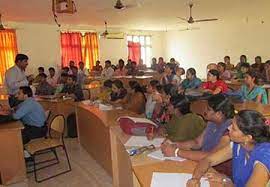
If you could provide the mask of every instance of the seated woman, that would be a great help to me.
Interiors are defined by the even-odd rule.
[[[145,114],[148,119],[152,119],[153,114],[156,106],[156,104],[160,104],[162,103],[162,99],[161,95],[158,90],[160,89],[160,86],[159,81],[155,80],[151,80],[149,85],[147,87],[147,101],[145,107]]]
[[[127,71],[125,67],[124,60],[122,59],[121,58],[118,62],[118,66],[114,73],[114,76],[126,76],[127,75]]]
[[[231,72],[227,70],[226,69],[226,64],[222,62],[219,62],[217,67],[220,75],[220,79],[223,80],[231,80],[232,76],[231,78]]]
[[[199,162],[194,172],[191,180],[189,180],[188,185],[190,187],[194,186],[198,186],[201,177],[207,172],[209,168],[232,158],[233,160],[233,183],[235,184],[230,186],[243,187],[265,187],[270,179],[270,146],[269,139],[270,141],[269,128],[265,123],[265,119],[261,114],[256,111],[247,110],[243,110],[238,113],[235,117],[229,129],[229,136],[232,144],[227,146],[212,154],[203,160]],[[212,174],[209,179],[219,183],[224,184],[224,182],[229,182],[226,177],[218,174]]]
[[[109,103],[114,104],[122,104],[126,102],[125,100],[127,95],[127,91],[124,87],[122,81],[118,80],[114,80],[116,81],[113,81],[112,86],[112,91],[110,95],[110,98]]]
[[[207,92],[214,95],[217,94],[222,93],[226,93],[228,91],[228,87],[226,83],[224,81],[220,80],[219,73],[217,70],[213,70],[213,69],[209,71],[207,75],[207,82],[206,82],[202,84],[202,88]]]
[[[165,67],[165,69],[163,74],[161,78],[161,81],[160,81],[162,85],[168,84],[172,83],[174,75],[173,72],[174,70],[173,65],[172,65],[169,63],[167,63]]]
[[[193,68],[189,68],[187,71],[186,75],[186,79],[182,82],[181,87],[182,90],[189,89],[196,89],[200,87],[202,82],[201,81],[198,77],[197,79],[196,72],[197,71]]]
[[[170,100],[170,105],[169,107],[173,114],[171,119],[168,123],[161,127],[156,131],[155,130],[152,134],[151,132],[147,134],[148,139],[152,139],[156,136],[167,136],[168,139],[173,142],[181,142],[195,139],[196,138],[200,135],[201,135],[204,130],[206,126],[206,125],[202,117],[201,117],[196,114],[191,113],[190,108],[190,103],[186,97],[182,95],[178,95],[173,97]]]
[[[177,142],[172,142],[171,140],[167,140],[162,144],[161,148],[164,155],[170,157],[177,156],[191,160],[197,161],[205,158],[212,153],[215,152],[228,144],[229,144],[229,137],[225,135],[227,134],[227,129],[231,124],[231,120],[234,116],[234,107],[227,98],[221,94],[217,94],[219,95],[214,95],[210,97],[208,101],[208,105],[205,117],[208,121],[206,129],[196,138],[192,140]]]
[[[248,71],[245,75],[245,83],[241,88],[240,92],[243,99],[243,100],[248,101],[253,101],[264,104],[267,104],[268,102],[267,94],[264,88],[258,86],[258,75],[256,72],[252,71]]]
[[[131,81],[130,80],[129,85],[131,89],[131,93],[128,97],[128,101],[126,106],[125,107],[126,109],[134,112],[138,114],[143,114],[145,111],[146,98],[142,88],[138,82],[136,81]]]
[[[100,90],[100,92],[97,97],[90,98],[93,100],[97,100],[96,99],[103,101],[107,101],[109,98],[112,91],[112,85],[113,81],[109,80],[105,80],[107,81],[104,81],[103,85]]]
[[[184,69],[177,66],[175,69],[175,75],[173,77],[172,84],[177,85],[175,86],[180,86],[180,85],[182,81],[182,77],[181,76],[185,74],[185,70]]]

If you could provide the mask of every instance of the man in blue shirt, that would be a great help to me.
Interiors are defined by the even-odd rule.
[[[22,121],[25,127],[22,131],[23,144],[27,143],[32,139],[38,138],[45,137],[47,132],[47,127],[45,124],[46,117],[45,112],[43,108],[38,102],[34,100],[32,91],[30,87],[26,86],[22,87],[20,87],[19,92],[17,98],[18,100],[22,101],[16,108],[15,112],[12,115],[14,119]]]

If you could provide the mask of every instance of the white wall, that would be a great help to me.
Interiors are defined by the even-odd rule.
[[[202,77],[206,77],[206,67],[208,63],[223,61],[223,57],[227,55],[231,56],[231,62],[235,64],[239,62],[239,56],[243,54],[247,55],[249,62],[254,63],[254,56],[261,55],[264,61],[270,58],[270,51],[268,44],[270,41],[269,33],[270,25],[257,23],[257,24],[238,23],[237,25],[227,25],[216,22],[214,23],[209,23],[201,24],[200,30],[184,31],[185,32],[175,31],[170,31],[165,34],[165,42],[166,56],[167,58],[174,57],[179,61],[184,68],[195,67],[199,76]]]
[[[9,23],[10,27],[17,28],[17,40],[19,52],[27,54],[30,58],[29,65],[27,69],[27,73],[32,74],[32,73],[36,74],[38,66],[43,66],[47,69],[52,66],[60,68],[61,61],[60,44],[60,33],[58,28],[54,25],[41,24],[23,23],[16,23],[12,22],[14,23]],[[128,54],[127,49],[127,43],[126,39],[106,39],[100,38],[99,42],[100,44],[100,60],[104,63],[105,60],[110,59],[115,65],[120,58],[127,59]],[[165,55],[163,48],[163,32],[143,32],[125,31],[125,33],[134,34],[148,34],[152,35],[152,50],[153,56],[161,56]],[[68,26],[69,29],[80,29],[80,26]]]

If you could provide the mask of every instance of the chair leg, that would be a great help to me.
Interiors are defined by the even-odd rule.
[[[59,163],[59,159],[56,151],[56,148],[54,148],[50,151],[52,151],[55,156],[55,157],[57,161],[57,163]]]
[[[36,163],[35,159],[35,155],[36,154],[32,155],[33,159],[33,169],[34,173],[35,181],[38,182],[37,177]]]
[[[68,172],[69,171],[71,171],[71,167],[68,154],[67,155],[67,151],[64,143],[63,145],[63,149],[65,153],[68,164],[69,168]]]

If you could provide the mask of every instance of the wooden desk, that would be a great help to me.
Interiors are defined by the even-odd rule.
[[[150,158],[146,155],[149,153],[146,153],[132,157],[129,156],[124,145],[130,137],[129,135],[123,133],[119,125],[110,127],[112,157],[113,175],[113,186],[120,187],[128,187],[126,186],[133,187],[131,186],[149,187],[151,183],[152,175],[153,171],[154,172],[181,173],[192,173],[196,166],[196,163],[191,161],[178,162],[174,161],[162,161]],[[219,186],[214,183],[210,186]],[[214,169],[210,169],[210,171],[215,171]]]
[[[3,184],[6,185],[19,182],[26,180],[26,169],[24,157],[22,140],[21,133],[22,128],[23,130],[23,126],[20,122],[16,121],[17,122],[12,122],[4,124],[0,124],[0,147],[1,151],[0,158],[0,178]]]
[[[243,103],[236,103],[234,104],[235,108],[237,111],[246,110],[255,110],[259,112],[265,116],[266,117],[270,117],[270,105],[268,104],[269,105],[264,105],[259,103],[251,102],[245,102]]]
[[[80,102],[76,108],[77,122],[78,137],[81,145],[108,173],[108,174],[112,175],[112,164],[111,155],[110,136],[109,127],[118,125],[117,119],[121,116],[129,115],[130,116],[138,116],[138,115],[126,110],[119,110],[101,111],[98,107],[94,106],[85,105]]]

